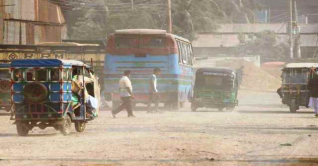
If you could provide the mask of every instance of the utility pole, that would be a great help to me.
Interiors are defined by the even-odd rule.
[[[300,28],[298,24],[298,15],[297,4],[296,0],[293,1],[294,7],[293,6],[294,12],[293,11],[294,16],[294,21],[293,28],[295,37],[294,38],[295,42],[294,45],[294,55],[297,55],[298,60],[299,59],[303,58],[301,57],[300,40]]]
[[[298,25],[298,18],[297,5],[296,0],[290,0],[290,16],[289,29],[290,47],[290,57],[291,59],[298,58],[300,59],[301,57],[300,40],[300,29]]]
[[[293,40],[293,0],[290,0],[290,7],[289,5],[290,9],[289,7],[290,15],[289,30],[290,48],[290,58],[293,59],[294,59],[293,50],[294,41]]]
[[[131,0],[131,4],[133,10],[134,8],[134,0]]]
[[[168,6],[167,10],[168,14],[167,12],[168,22],[168,28],[167,28],[169,33],[172,33],[173,29],[172,31],[172,18],[171,14],[172,16],[171,11],[171,0],[167,0],[167,6]]]

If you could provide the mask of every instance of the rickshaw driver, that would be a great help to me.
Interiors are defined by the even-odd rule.
[[[77,75],[77,73],[75,76],[74,74],[72,79],[75,84],[74,85],[78,87],[78,91],[73,91],[73,94],[76,93],[74,94],[76,95],[72,95],[72,102],[74,107],[78,107],[79,103],[79,98],[77,97],[82,97],[81,93],[79,93],[82,88],[83,90],[83,86],[81,81],[84,80],[86,84],[91,83],[93,83],[93,80],[87,77],[81,75]],[[85,88],[84,92],[86,97],[85,100],[86,100],[88,112],[91,112],[93,115],[93,117],[97,117],[96,111],[95,111],[98,107],[98,103],[97,99],[90,95],[89,94],[86,88]]]
[[[314,109],[315,115],[315,117],[318,117],[318,71],[317,71],[314,69],[311,70],[311,71],[313,74],[313,78],[311,79],[310,80],[308,84],[308,88],[310,92],[310,99],[309,106]]]

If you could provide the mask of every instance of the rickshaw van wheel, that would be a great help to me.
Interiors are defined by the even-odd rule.
[[[291,114],[292,113],[296,113],[299,108],[296,103],[296,99],[292,99],[290,103],[290,107],[289,105],[290,109]]]
[[[78,132],[83,132],[85,130],[86,126],[86,122],[80,121],[76,121],[75,124],[75,130]]]
[[[19,136],[27,136],[29,132],[28,126],[28,122],[20,122],[16,124],[17,132]]]
[[[70,133],[71,126],[72,122],[70,117],[71,116],[67,115],[66,116],[63,120],[62,126],[61,124],[59,127],[59,129],[61,133],[65,136],[69,135]]]

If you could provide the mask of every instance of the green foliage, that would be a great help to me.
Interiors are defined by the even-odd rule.
[[[287,57],[288,57],[288,43],[279,43],[278,39],[280,38],[274,33],[276,32],[268,31],[262,31],[264,32],[256,33],[253,35],[245,35],[243,34],[239,35],[238,40],[239,38],[240,43],[237,47],[237,51],[239,54],[248,55],[259,55],[264,59],[283,59]]]
[[[160,29],[166,29],[167,25],[167,10],[165,4],[167,0],[134,0],[135,7],[130,6],[131,4],[131,0],[97,0],[95,3],[102,7],[96,8],[84,8],[77,12],[78,17],[70,30],[70,37],[74,39],[99,39],[104,37],[118,29],[133,29],[137,28]],[[218,27],[218,23],[235,22],[241,22],[237,20],[243,20],[243,22],[249,22],[254,19],[250,12],[258,7],[254,1],[255,0],[242,0],[242,4],[235,0],[172,0],[173,33],[182,36],[191,40],[195,40],[196,34],[203,32],[214,32]],[[241,14],[243,19],[238,19],[232,16],[237,16]],[[157,6],[153,4],[161,4],[161,6]],[[82,0],[77,1],[86,2]]]

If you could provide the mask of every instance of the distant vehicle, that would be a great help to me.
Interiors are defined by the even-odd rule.
[[[309,79],[310,80],[313,76],[310,69],[314,68],[318,68],[318,63],[289,63],[284,67],[282,75],[282,84],[281,91],[283,95],[283,101],[282,99],[283,104],[285,104],[289,106],[291,112],[295,113],[302,106],[308,107],[310,96],[308,86]]]
[[[9,61],[0,61],[0,109],[3,109],[8,112],[11,110],[11,97],[10,95],[11,91],[11,82],[10,65]]]
[[[152,73],[154,68],[160,68],[163,74],[158,77],[158,88],[160,95],[160,102],[165,104],[166,108],[178,109],[178,106],[184,102],[188,101],[190,94],[193,77],[193,71],[192,67],[193,63],[193,54],[191,42],[188,40],[166,32],[167,31],[161,30],[134,29],[130,30],[119,30],[108,37],[105,62],[104,68],[105,78],[104,82],[108,96],[111,96],[113,104],[115,107],[120,103],[118,81],[125,70],[132,70],[132,81],[135,98],[136,103],[148,103],[149,78]]]
[[[191,100],[191,107],[192,111],[196,111],[199,108],[205,107],[206,108],[216,108],[221,111],[225,108],[231,111],[238,105],[237,94],[238,96],[238,78],[235,69],[223,68],[199,68],[196,73],[195,83],[193,91],[193,96]]]
[[[43,59],[26,59],[24,60],[16,60],[11,63],[12,83],[12,115],[11,119],[16,121],[15,122],[19,136],[26,136],[32,128],[37,127],[44,129],[47,127],[53,127],[58,130],[59,130],[65,135],[69,135],[72,122],[75,123],[75,128],[77,132],[84,132],[87,122],[93,119],[97,116],[99,111],[100,91],[97,78],[94,74],[90,67],[82,62],[73,60]]]

